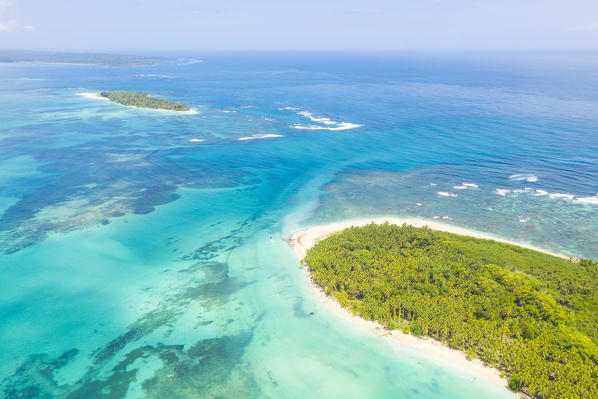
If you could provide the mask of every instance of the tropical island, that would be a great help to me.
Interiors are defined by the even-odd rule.
[[[169,58],[137,55],[115,54],[87,53],[61,52],[22,50],[0,50],[0,63],[15,63],[19,62],[36,63],[80,64],[124,67],[133,66],[148,66],[170,61]]]
[[[362,227],[350,227],[335,233],[340,227],[314,229],[311,233],[296,234],[292,239],[293,245],[307,251],[303,262],[310,271],[312,279],[325,293],[354,314],[380,324],[395,334],[409,334],[419,337],[429,337],[499,370],[507,379],[510,389],[538,398],[598,398],[598,263],[587,259],[577,261],[502,242],[406,225],[363,223]]]
[[[150,96],[144,92],[116,91],[101,91],[100,96],[114,102],[122,105],[140,108],[146,108],[159,110],[176,111],[182,112],[191,111],[189,107],[181,103],[173,102]]]

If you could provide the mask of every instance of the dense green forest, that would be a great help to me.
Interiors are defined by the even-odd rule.
[[[186,105],[157,98],[151,97],[147,93],[141,92],[115,91],[102,91],[100,94],[112,101],[123,105],[144,108],[177,111],[186,111],[190,109]]]
[[[308,251],[304,262],[310,269],[315,282],[347,308],[367,319],[376,320],[391,329],[399,329],[420,336],[429,336],[501,370],[508,376],[510,387],[540,398],[598,398],[598,263],[588,260],[574,262],[517,246],[405,225],[401,226],[371,224],[363,227],[352,227],[323,240]]]

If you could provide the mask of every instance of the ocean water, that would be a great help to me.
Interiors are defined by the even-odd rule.
[[[386,398],[507,398],[515,395],[454,364],[376,336],[325,308],[286,241],[290,233],[305,226],[350,218],[390,215],[423,217],[481,231],[572,256],[598,258],[598,53],[528,54],[490,53],[468,54],[322,54],[215,53],[211,54],[176,54],[177,61],[147,67],[107,67],[84,65],[0,64],[0,398],[155,398],[240,397],[305,398],[367,397]],[[141,90],[189,105],[199,112],[193,116],[129,108],[77,95],[104,90]]]

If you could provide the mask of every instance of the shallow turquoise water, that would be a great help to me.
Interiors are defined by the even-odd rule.
[[[157,397],[372,397],[441,398],[513,397],[510,393],[456,366],[376,336],[324,308],[286,243],[289,232],[311,224],[356,217],[387,215],[424,217],[475,229],[575,256],[598,257],[598,95],[597,56],[589,54],[515,56],[510,54],[452,55],[207,54],[202,64],[172,63],[149,67],[124,68],[54,65],[0,66],[0,250],[0,340],[0,382],[3,397]],[[179,115],[132,109],[76,95],[104,89],[142,90],[186,103],[200,112],[196,115]],[[258,138],[266,133],[283,137]]]

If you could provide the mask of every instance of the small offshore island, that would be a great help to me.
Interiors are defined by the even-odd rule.
[[[197,111],[192,109],[185,105],[180,103],[164,100],[159,98],[153,97],[144,92],[114,91],[103,91],[99,93],[77,93],[81,96],[92,99],[110,101],[128,107],[146,109],[158,111],[165,111],[178,114],[197,114]]]
[[[169,101],[149,96],[147,93],[143,92],[117,91],[102,91],[99,95],[109,100],[122,105],[140,108],[146,108],[159,110],[176,111],[182,111],[180,112],[190,111],[189,107],[183,104]]]
[[[429,337],[463,353],[470,359],[479,359],[486,365],[497,369],[508,378],[508,386],[513,390],[536,398],[598,398],[598,263],[585,259],[577,261],[507,243],[409,225],[371,224],[350,227],[338,232],[340,225],[322,226],[293,235],[291,242],[300,256],[307,252],[302,262],[309,269],[313,281],[344,308],[365,319],[379,323],[395,335],[410,334],[419,337]]]

